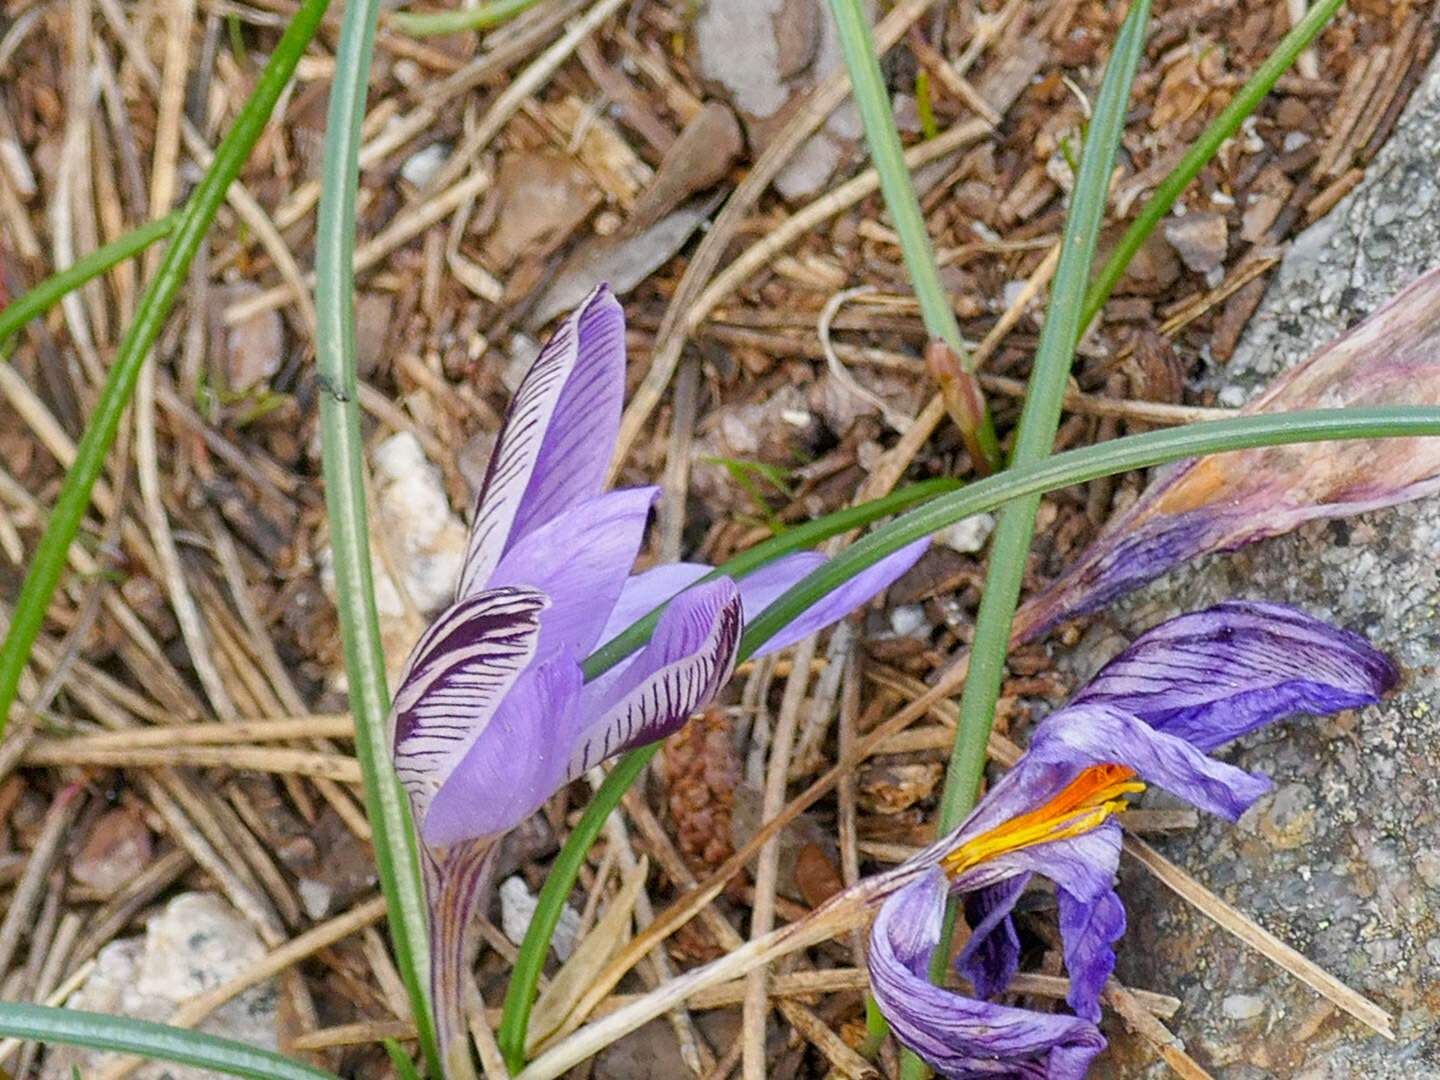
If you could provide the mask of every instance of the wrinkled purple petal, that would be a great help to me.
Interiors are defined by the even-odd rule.
[[[646,646],[614,678],[597,680],[586,687],[583,697],[587,725],[576,743],[570,761],[569,776],[576,776],[603,759],[637,745],[652,742],[681,727],[693,712],[711,698],[730,677],[743,624],[738,590],[730,579],[722,577],[683,592],[667,606]]]
[[[1020,874],[1002,882],[966,894],[964,898],[965,920],[971,931],[971,935],[955,962],[957,970],[972,982],[977,998],[988,999],[1008,987],[1018,969],[1020,945],[1011,912],[1030,879],[1030,874]]]
[[[1206,811],[1234,821],[1272,785],[1267,778],[1251,774],[1210,757],[1183,738],[1155,730],[1134,715],[1107,706],[1073,704],[1050,716],[1036,729],[1028,754],[1032,761],[1063,763],[1079,769],[1095,764],[1116,763],[1132,769],[1144,782],[1154,784]]]
[[[780,650],[839,620],[887,588],[917,561],[929,545],[930,537],[925,537],[902,548],[867,568],[807,608],[755,651],[754,656],[763,656]],[[771,569],[771,575],[761,581],[761,585],[770,586],[803,564],[798,560],[810,553],[798,553],[771,564],[748,577],[755,577]],[[758,587],[755,594],[758,600],[760,595]]]
[[[1399,680],[1393,662],[1358,636],[1287,606],[1232,600],[1204,611],[1179,616],[1147,632],[1105,667],[1071,702],[1111,706],[1133,713],[1158,730],[1175,735],[1207,752],[1263,724],[1299,713],[1323,714],[1374,703]]]
[[[512,546],[489,576],[490,587],[525,584],[537,588],[553,599],[541,622],[541,638],[536,655],[542,659],[560,652],[580,661],[600,642],[609,613],[621,595],[643,540],[651,506],[660,493],[657,487],[619,489],[584,500],[540,526]]]
[[[479,495],[457,593],[462,598],[485,586],[501,556],[526,534],[579,501],[599,493],[615,446],[623,397],[625,361],[623,312],[614,297],[602,285],[558,328],[518,388],[500,432]]]
[[[1116,893],[1110,888],[1092,899],[1080,900],[1062,887],[1056,890],[1060,933],[1063,941],[1066,968],[1071,986],[1066,1000],[1077,1015],[1098,1024],[1100,1018],[1099,996],[1115,965],[1114,944],[1124,933],[1127,924],[1124,906]],[[1112,821],[1101,827],[1120,833],[1119,827]]]
[[[940,936],[947,885],[944,874],[937,869],[904,887],[883,904],[871,930],[869,966],[873,994],[897,1037],[945,1077],[990,1076],[1082,1080],[1091,1061],[1107,1045],[1095,1025],[1079,1017],[1044,1013],[985,1003],[934,986],[927,977],[930,960]]]
[[[483,731],[434,797],[420,829],[423,841],[440,848],[476,837],[507,831],[533,813],[564,782],[570,751],[579,733],[582,718],[579,705],[582,676],[579,666],[572,658],[561,657],[529,667],[509,690]]]
[[[455,605],[442,614],[422,636],[407,663],[391,707],[390,726],[396,771],[411,801],[417,821],[425,822],[434,795],[451,779],[454,770],[488,726],[532,658],[538,641],[541,614],[550,601],[534,589],[513,588],[481,592]]]

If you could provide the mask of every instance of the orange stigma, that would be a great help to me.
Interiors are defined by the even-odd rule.
[[[1089,766],[1053,798],[1039,808],[1016,817],[964,843],[941,860],[944,869],[951,878],[978,864],[1008,852],[1081,834],[1094,828],[1128,805],[1122,796],[1144,790],[1144,783],[1136,781],[1134,770],[1115,764]]]

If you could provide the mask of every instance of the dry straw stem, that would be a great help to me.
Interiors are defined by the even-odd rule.
[[[358,763],[353,757],[316,751],[250,746],[148,746],[105,748],[73,744],[79,740],[35,740],[22,758],[23,764],[35,766],[80,765],[100,767],[152,768],[157,767],[224,767],[283,775],[318,777],[341,783],[359,784],[362,779]]]

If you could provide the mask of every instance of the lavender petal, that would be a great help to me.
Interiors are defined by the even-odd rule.
[[[604,286],[599,286],[556,331],[531,368],[512,401],[495,446],[478,499],[456,597],[464,597],[483,587],[504,553],[529,532],[581,500],[599,493],[616,442],[624,389],[624,318],[619,304]]]
[[[943,873],[937,869],[904,887],[883,904],[871,930],[869,962],[872,990],[895,1035],[945,1077],[967,1077],[988,1075],[1056,1080],[1082,1080],[1091,1061],[1107,1045],[1095,1025],[1079,1017],[1042,1013],[981,1002],[932,985],[928,977],[929,961],[939,941],[947,884]]]
[[[490,587],[524,584],[541,590],[553,599],[543,617],[537,655],[541,659],[561,653],[582,660],[600,640],[610,612],[620,597],[644,537],[650,509],[660,492],[656,487],[615,490],[583,500],[530,532],[510,548],[489,576]]]
[[[754,655],[763,656],[780,650],[839,620],[881,592],[914,565],[929,545],[930,537],[925,537],[900,549],[867,568],[804,610],[772,637],[757,648]],[[794,555],[770,565],[776,568],[758,584],[767,587],[800,565]],[[771,567],[766,567],[749,577],[764,574]],[[757,600],[761,594],[759,587],[753,586]]]
[[[431,801],[491,722],[533,656],[539,638],[541,613],[550,601],[544,594],[528,587],[483,591],[446,610],[421,637],[408,661],[391,708],[389,720],[396,771],[410,799],[418,823],[426,821]]]
[[[433,798],[419,830],[423,841],[441,847],[509,830],[534,812],[566,780],[566,765],[581,727],[580,693],[582,676],[578,663],[569,657],[558,657],[546,663],[534,664],[515,682],[485,728]]]
[[[1268,780],[1212,758],[1182,737],[1155,730],[1138,717],[1111,707],[1089,704],[1071,705],[1051,715],[1037,727],[1027,756],[1033,761],[1060,764],[1079,769],[1092,765],[1112,763],[1129,767],[1144,781],[1159,786],[1199,808],[1234,821],[1272,785]]]
[[[1324,714],[1374,703],[1399,680],[1394,664],[1360,637],[1287,606],[1233,600],[1204,611],[1183,615],[1146,632],[1102,670],[1071,702],[1106,705],[1135,714],[1156,729],[1176,735],[1207,751],[1266,723],[1300,713]]]
[[[598,679],[585,687],[583,705],[588,724],[574,746],[568,775],[573,778],[604,759],[632,747],[655,741],[683,725],[689,715],[712,697],[728,679],[733,667],[742,626],[739,594],[732,580],[722,577],[682,592],[666,607],[649,642],[629,664],[608,678]]]

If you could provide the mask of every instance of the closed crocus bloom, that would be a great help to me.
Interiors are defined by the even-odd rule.
[[[632,575],[657,487],[602,490],[618,431],[625,373],[623,315],[603,286],[590,296],[551,338],[516,392],[484,477],[454,604],[422,635],[407,664],[390,713],[395,767],[410,800],[423,849],[431,911],[432,981],[441,1041],[456,1076],[470,1073],[463,1023],[472,915],[485,890],[486,858],[498,838],[541,806],[556,789],[606,758],[660,738],[676,729],[723,686],[731,674],[745,621],[824,561],[809,551],[786,556],[735,582],[698,563],[670,564]],[[764,645],[763,652],[781,648],[834,621],[884,588],[919,558],[925,540],[894,553],[812,606]],[[668,600],[647,644],[587,684],[580,664],[596,647]]]
[[[1114,966],[1113,944],[1125,930],[1125,911],[1112,885],[1122,843],[1117,818],[1128,798],[1150,783],[1233,822],[1270,786],[1270,781],[1209,757],[1207,752],[1257,727],[1297,713],[1322,714],[1375,702],[1398,678],[1393,664],[1358,637],[1288,607],[1234,601],[1167,622],[1144,635],[1105,668],[1066,706],[1038,725],[1026,752],[956,830],[886,877],[879,891],[888,895],[872,928],[870,966],[874,995],[897,1037],[946,1077],[1015,1077],[1078,1080],[1106,1043],[1098,1030],[1100,993]],[[1010,914],[1032,873],[1053,881],[1073,1015],[1040,1013],[984,1000],[1004,991],[1017,971],[1021,947]],[[971,935],[956,963],[976,991],[972,998],[932,985],[928,974],[948,896],[962,897]]]

